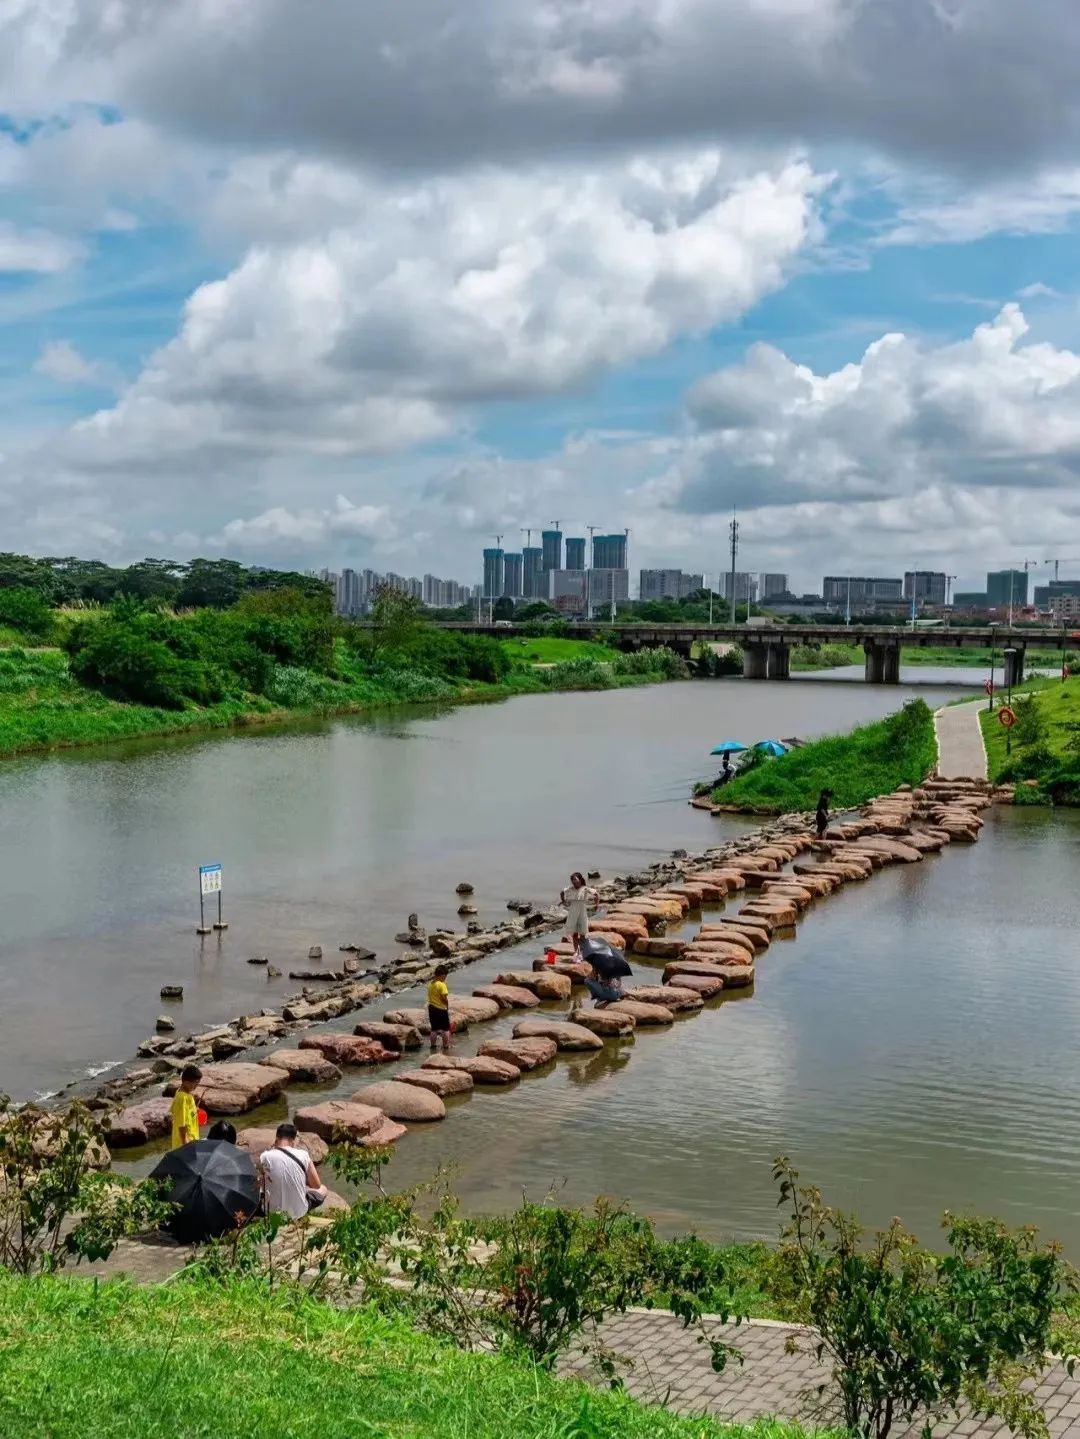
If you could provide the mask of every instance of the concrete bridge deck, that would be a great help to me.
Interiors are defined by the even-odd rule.
[[[567,626],[569,633],[589,637],[599,634],[609,645],[626,650],[665,646],[689,657],[702,643],[735,642],[743,650],[745,678],[782,680],[790,678],[790,649],[804,643],[861,645],[865,656],[865,677],[868,683],[899,684],[900,655],[904,648],[989,648],[1001,652],[1002,684],[1015,684],[1022,680],[1027,647],[1062,651],[1072,646],[1080,647],[1080,631],[1046,627],[966,626],[927,630],[900,626],[837,625],[673,624],[605,624],[578,621]],[[508,639],[526,636],[526,628],[512,623],[490,624],[461,621],[437,622],[444,628]]]

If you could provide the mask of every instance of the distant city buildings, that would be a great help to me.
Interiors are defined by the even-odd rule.
[[[875,606],[880,603],[900,602],[903,598],[903,582],[900,578],[855,576],[825,576],[823,580],[822,596],[825,606],[846,606],[850,602],[853,609]]]
[[[426,606],[433,608],[456,608],[471,602],[474,596],[473,588],[453,580],[445,580],[429,574],[420,579],[416,577],[408,577],[389,572],[382,574],[369,569],[358,572],[348,567],[337,573],[324,568],[318,572],[319,578],[333,586],[336,612],[345,616],[362,615],[369,611],[380,586],[384,585],[418,600]]]
[[[753,603],[757,600],[758,584],[756,575],[745,572],[735,572],[734,576],[729,572],[725,572],[722,577],[722,594],[724,599],[730,603],[732,596],[732,583],[734,578],[734,596],[736,603]]]
[[[643,601],[676,600],[687,598],[704,588],[704,576],[700,574],[687,574],[678,569],[642,569],[639,576],[639,598]]]
[[[1055,580],[1044,586],[1036,586],[1034,590],[1034,604],[1037,609],[1046,610],[1053,610],[1056,601],[1061,599],[1080,595],[1080,579],[1067,580]]]
[[[563,537],[561,531],[553,529],[542,531],[541,537],[541,562],[543,571],[557,571],[562,569],[562,555]]]
[[[986,573],[986,599],[989,608],[1015,607],[1026,607],[1028,600],[1028,572],[1023,569],[1010,569]]]
[[[944,572],[915,571],[905,573],[903,584],[903,598],[910,602],[914,599],[916,604],[923,603],[944,607],[946,600],[948,577]]]
[[[620,534],[594,535],[592,542],[592,569],[626,570],[627,565],[627,550],[628,538],[626,533]]]
[[[762,573],[760,577],[759,596],[761,602],[764,603],[773,598],[789,596],[788,575],[779,573]]]
[[[565,539],[565,568],[569,571],[584,571],[586,567],[586,539],[574,537]]]
[[[1051,602],[1051,609],[1054,621],[1058,623],[1072,623],[1080,620],[1080,587],[1074,592],[1057,592]]]

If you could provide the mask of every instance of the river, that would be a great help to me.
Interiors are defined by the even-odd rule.
[[[806,736],[845,728],[893,709],[908,692],[842,684],[749,685],[737,680],[516,699],[505,704],[339,721],[282,732],[159,743],[13,762],[0,768],[4,942],[0,966],[0,1085],[18,1094],[47,1090],[130,1053],[154,1025],[162,982],[185,983],[184,1027],[272,1003],[297,987],[244,963],[259,952],[287,971],[320,942],[332,964],[340,941],[358,939],[385,955],[410,909],[430,925],[455,922],[457,880],[474,882],[482,919],[500,917],[511,894],[549,901],[571,867],[623,872],[680,845],[692,847],[747,827],[740,819],[715,820],[686,806],[689,782],[709,772],[708,748],[721,737]],[[445,1125],[409,1132],[393,1165],[403,1183],[452,1158],[465,1202],[492,1209],[564,1180],[566,1197],[583,1201],[600,1189],[622,1195],[670,1229],[693,1225],[710,1237],[769,1235],[776,1229],[768,1163],[784,1150],[835,1199],[878,1221],[898,1211],[928,1234],[943,1207],[972,1207],[1042,1224],[1080,1253],[1075,1195],[1080,1133],[1075,875],[1080,854],[1080,815],[996,810],[979,846],[956,846],[916,867],[895,867],[814,907],[793,941],[776,944],[759,962],[756,992],[592,1059],[560,1061],[554,1072],[456,1102]],[[197,941],[195,865],[214,859],[224,863],[227,934]],[[464,989],[521,960],[503,954],[454,979]],[[933,705],[948,693],[920,686],[917,692]]]

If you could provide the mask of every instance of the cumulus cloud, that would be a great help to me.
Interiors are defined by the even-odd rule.
[[[26,92],[65,82],[213,143],[270,148],[289,146],[378,165],[428,167],[577,151],[582,144],[623,147],[728,136],[847,141],[947,165],[1002,170],[1072,151],[1079,120],[1074,0],[897,0],[888,4],[843,0],[448,0],[322,0],[315,25],[305,7],[283,0],[247,5],[198,0],[162,6],[154,0],[117,0],[95,8],[58,0],[47,7],[9,0],[8,35],[27,60],[10,78]]]
[[[678,470],[666,479],[665,503],[695,512],[729,508],[733,498],[758,509],[807,501],[907,497],[935,484],[1048,489],[1073,484],[1080,467],[1080,355],[1048,344],[1023,343],[1028,326],[1018,305],[1011,304],[962,342],[930,347],[902,334],[888,334],[868,347],[860,362],[820,376],[769,346],[756,346],[741,363],[703,380],[689,396],[689,411],[697,428]]]
[[[34,371],[60,383],[70,385],[87,385],[95,387],[112,387],[117,381],[117,373],[114,367],[104,362],[87,359],[69,340],[59,340],[46,343],[34,364]]]
[[[338,457],[420,444],[459,427],[461,405],[568,390],[613,367],[661,349],[680,333],[701,331],[741,313],[777,284],[814,227],[814,198],[822,184],[806,164],[794,161],[773,174],[731,175],[719,153],[709,151],[660,162],[636,161],[614,170],[549,171],[518,177],[499,171],[405,187],[369,184],[353,201],[349,221],[319,237],[255,246],[226,278],[201,286],[189,299],[178,336],[157,352],[116,404],[76,424],[62,447],[70,463],[99,471],[157,463],[207,466],[280,454]]]
[[[318,547],[324,550],[343,540],[353,544],[359,539],[386,541],[396,537],[397,532],[388,506],[354,505],[346,496],[338,495],[332,508],[293,510],[280,506],[273,507],[247,519],[235,519],[226,523],[212,542],[227,552],[250,549],[260,552],[296,551],[300,548]]]

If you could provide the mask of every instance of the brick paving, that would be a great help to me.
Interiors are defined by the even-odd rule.
[[[710,1333],[741,1349],[745,1362],[730,1361],[723,1373],[713,1372],[709,1348],[669,1313],[635,1310],[608,1320],[600,1330],[604,1344],[633,1364],[625,1379],[627,1391],[639,1398],[687,1415],[709,1414],[730,1422],[746,1422],[761,1417],[778,1417],[813,1425],[839,1424],[838,1406],[830,1385],[828,1366],[818,1364],[809,1332],[797,1327],[763,1321],[711,1326]],[[1051,1439],[1080,1439],[1080,1378],[1071,1379],[1061,1364],[1048,1368],[1036,1390],[1047,1415]],[[1000,1422],[979,1423],[968,1416],[935,1424],[934,1435],[961,1439],[1004,1439],[1011,1432]],[[563,1373],[590,1378],[588,1360],[571,1359],[561,1367]],[[895,1430],[897,1439],[918,1439],[922,1425],[916,1422],[908,1431]],[[793,1341],[799,1347],[796,1353],[789,1352]]]
[[[981,779],[987,777],[987,758],[978,716],[986,700],[977,700],[961,705],[947,706],[937,711],[934,717],[938,748],[938,769],[941,779],[963,778]]]

